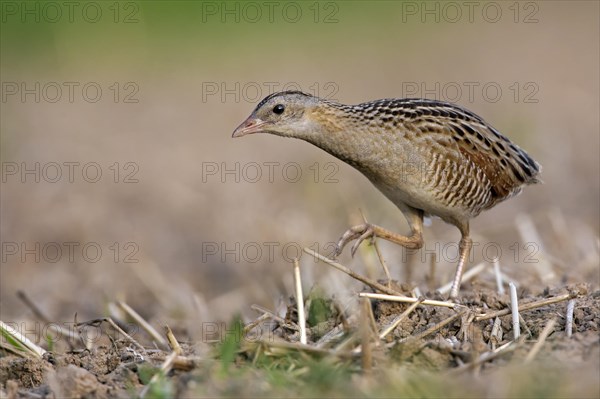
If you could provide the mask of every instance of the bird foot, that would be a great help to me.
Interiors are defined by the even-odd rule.
[[[333,259],[340,255],[346,245],[353,240],[358,240],[351,246],[351,254],[354,258],[355,253],[360,245],[365,239],[370,238],[372,239],[375,238],[375,229],[373,225],[369,223],[358,225],[352,227],[345,232],[340,238],[332,255]]]

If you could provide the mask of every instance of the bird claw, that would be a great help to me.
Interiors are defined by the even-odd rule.
[[[351,250],[351,255],[353,258],[358,248],[363,241],[368,238],[375,238],[375,233],[372,225],[366,222],[365,224],[353,226],[345,232],[339,240],[333,253],[333,259],[340,255],[344,247],[350,242],[356,239],[357,241],[352,245]]]

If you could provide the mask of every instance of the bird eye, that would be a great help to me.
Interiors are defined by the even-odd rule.
[[[285,109],[284,105],[280,104],[278,104],[273,108],[273,112],[276,114],[281,114],[283,113]]]

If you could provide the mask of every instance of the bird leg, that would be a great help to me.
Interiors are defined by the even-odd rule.
[[[450,299],[455,299],[458,295],[464,267],[468,258],[472,245],[472,241],[467,235],[463,235],[459,243],[459,260],[453,281],[450,292]]]
[[[344,247],[351,241],[355,239],[357,240],[353,245],[351,249],[351,254],[353,257],[359,245],[366,239],[378,237],[410,249],[418,249],[422,247],[423,243],[422,233],[423,217],[423,212],[419,210],[403,205],[399,206],[407,220],[411,229],[411,236],[404,236],[390,231],[382,227],[369,223],[353,226],[344,233],[339,240],[333,254],[333,259],[341,254]]]

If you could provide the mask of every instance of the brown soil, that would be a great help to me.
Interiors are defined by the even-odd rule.
[[[0,386],[4,397],[55,397],[88,398],[129,397],[138,395],[169,352],[147,347],[146,353],[141,353],[124,338],[102,345],[95,346],[92,350],[74,349],[63,353],[49,352],[41,359],[26,359],[11,355],[0,358]],[[490,348],[493,319],[469,324],[467,312],[434,333],[421,339],[413,339],[416,334],[457,314],[453,309],[429,306],[418,306],[375,351],[375,364],[389,362],[417,371],[456,371]],[[558,364],[569,367],[585,364],[597,369],[600,356],[600,346],[598,328],[600,324],[600,289],[589,293],[586,284],[552,290],[545,290],[537,294],[523,293],[521,300],[525,303],[572,292],[578,293],[574,315],[574,330],[571,338],[565,335],[565,321],[566,301],[545,306],[521,313],[525,322],[524,333],[529,330],[533,339],[528,339],[512,353],[481,364],[478,372],[491,373],[525,358],[542,330],[553,317],[557,324],[537,356],[538,364]],[[207,363],[190,362],[189,367],[176,367],[167,374],[177,392],[166,393],[180,395],[193,393],[196,385],[211,378],[210,359]],[[486,311],[505,309],[509,301],[506,295],[501,296],[489,289],[465,294],[461,302],[472,310],[488,309]],[[372,309],[379,331],[407,308],[406,304],[379,301],[373,301]],[[333,310],[329,315],[330,319],[322,322],[309,331],[309,341],[316,341],[323,335],[323,331],[342,325],[341,316]],[[499,343],[512,340],[511,315],[501,316],[502,337]],[[274,336],[290,341],[297,340],[297,331],[281,327],[275,329]],[[183,356],[198,359],[197,347],[183,344]],[[297,321],[296,310],[292,303],[288,312],[288,324]],[[350,330],[356,329],[356,318],[349,317],[345,322]]]

